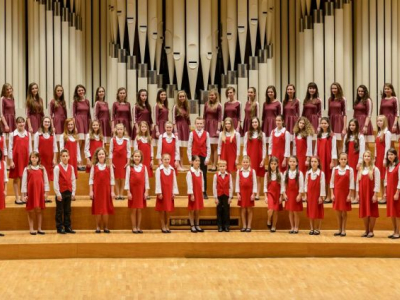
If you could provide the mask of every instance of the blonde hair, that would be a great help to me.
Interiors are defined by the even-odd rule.
[[[98,131],[98,135],[100,140],[103,141],[104,137],[103,136],[102,129],[99,121],[97,120],[95,120],[91,122],[89,130],[89,136],[90,140],[91,140],[95,139],[94,135],[95,135],[94,131],[92,127],[92,126],[94,123],[98,123],[99,127]]]
[[[213,104],[209,99],[208,102],[208,107],[209,107],[214,110],[215,108],[216,110],[218,106],[220,101],[219,97],[219,93],[218,93],[217,89],[212,89],[209,91],[209,95],[212,94],[216,95],[215,96],[215,101]]]
[[[65,120],[64,126],[64,130],[63,137],[65,143],[68,139],[68,135],[72,135],[76,141],[78,138],[78,134],[75,121],[73,118],[69,118]],[[70,133],[68,129],[68,124],[71,122],[75,123],[74,124],[74,129],[72,133]]]
[[[117,137],[117,128],[122,126],[123,130],[123,137],[127,137],[128,135],[125,127],[122,123],[118,123],[115,127],[115,131],[114,132],[113,137]]]
[[[136,140],[137,140],[141,137],[145,137],[147,138],[149,143],[151,143],[151,139],[150,130],[148,123],[145,121],[141,121],[138,126],[138,130],[139,129],[137,133]],[[147,128],[146,132],[144,135],[141,130],[141,126],[143,126],[144,124]]]
[[[373,180],[374,176],[374,169],[375,167],[373,158],[372,154],[370,150],[366,150],[363,155],[362,166],[361,164],[361,169],[363,169],[367,167],[364,160],[364,155],[368,153],[370,155],[371,159],[370,165],[368,166],[369,172],[368,172],[370,180]],[[361,180],[362,172],[363,171],[359,171],[358,173],[357,180],[359,181]]]
[[[138,153],[141,155],[141,158],[139,163],[142,163],[143,159],[143,152],[140,150],[134,150],[131,155],[130,160],[130,166],[133,167],[135,166],[134,157],[135,154]]]
[[[314,135],[314,131],[313,127],[310,122],[306,117],[300,117],[295,124],[293,131],[296,136],[299,134],[304,138],[308,136],[312,136]],[[299,123],[300,121],[304,121],[305,124],[303,129],[300,129],[299,127]]]
[[[181,114],[180,109],[184,109],[189,115],[189,108],[188,99],[187,95],[185,91],[182,90],[177,93],[176,104],[177,111],[176,112],[176,116],[181,116]],[[185,96],[185,101],[183,102],[182,103],[179,99],[179,95],[182,94]]]
[[[233,120],[229,117],[227,117],[223,122],[223,129],[221,137],[223,142],[226,142],[226,126],[225,126],[227,122],[230,122],[231,126],[231,127],[230,134],[231,132],[230,140],[232,143],[234,136],[235,138],[235,131],[233,123]]]
[[[92,158],[92,163],[94,167],[98,162],[99,164],[98,154],[100,151],[104,151],[105,155],[105,163],[109,168],[108,155],[105,148],[103,147],[101,147],[96,149]]]

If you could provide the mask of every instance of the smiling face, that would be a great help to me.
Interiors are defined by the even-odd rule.
[[[96,121],[92,123],[92,128],[94,133],[98,133],[99,132],[100,126],[98,122]]]
[[[363,98],[365,94],[364,89],[360,87],[357,89],[357,93],[360,98]]]
[[[97,95],[99,100],[102,101],[103,101],[103,100],[105,96],[105,90],[103,88],[99,88]]]
[[[371,156],[370,152],[365,152],[363,156],[363,160],[368,167],[371,163]]]
[[[97,154],[97,156],[99,163],[104,164],[106,159],[106,155],[104,150],[100,150]]]
[[[126,98],[126,91],[127,90],[123,89],[119,91],[118,94],[118,101],[120,102],[124,102]]]
[[[221,173],[225,173],[226,171],[226,167],[227,169],[226,163],[219,163],[218,166],[219,170]]]
[[[305,128],[305,121],[301,119],[300,121],[299,119],[298,126],[300,130],[301,130]]]
[[[179,92],[178,99],[181,103],[182,103],[186,101],[186,95],[185,94],[181,92],[180,94]]]
[[[356,126],[355,122],[350,122],[349,124],[349,128],[351,132],[354,132],[356,130]]]
[[[195,158],[197,159],[193,160],[193,166],[196,170],[197,169],[200,167],[200,159],[199,158]]]
[[[33,96],[36,96],[38,93],[38,85],[34,84],[31,88],[31,92]]]
[[[267,95],[269,99],[274,100],[275,96],[275,94],[272,88],[269,88],[267,91]]]
[[[327,121],[323,119],[323,120],[320,121],[320,126],[323,131],[323,132],[327,132],[329,127],[329,125]]]
[[[147,124],[143,123],[142,125],[141,123],[140,130],[142,134],[146,134],[147,130],[148,132],[148,128]]]
[[[147,100],[147,93],[146,91],[142,91],[140,94],[140,101],[144,104]]]
[[[248,99],[252,101],[255,99],[255,93],[254,89],[250,88],[248,90],[247,96],[248,94]]]
[[[216,94],[213,92],[209,92],[208,97],[209,101],[213,103],[216,101]]]
[[[338,91],[338,89],[337,85],[332,85],[331,88],[331,92],[333,95],[337,95]]]
[[[230,132],[231,131],[232,125],[231,121],[227,120],[225,122],[225,127],[226,131]]]
[[[74,121],[69,121],[67,125],[68,132],[72,133],[73,132],[75,128],[75,124]]]
[[[195,126],[198,131],[199,131],[203,130],[204,126],[204,121],[199,119],[198,118],[195,122]]]
[[[165,130],[169,136],[171,134],[173,129],[173,125],[171,124],[166,124],[165,126]]]
[[[386,96],[387,98],[388,96],[388,98],[392,96],[393,91],[392,90],[389,86],[385,85],[384,88],[384,92]]]
[[[47,117],[46,116],[43,120],[43,127],[46,131],[49,130],[49,129],[51,125],[51,120]]]
[[[63,152],[61,156],[61,160],[64,165],[68,164],[69,159],[69,155],[68,152]]]
[[[83,87],[79,87],[77,91],[77,93],[80,99],[84,99],[85,98],[85,94],[86,92],[84,88]]]
[[[288,94],[289,98],[293,98],[295,91],[294,87],[290,85],[289,85],[286,90],[287,94]]]
[[[315,95],[316,91],[316,88],[314,87],[310,87],[309,86],[308,91],[311,96]]]
[[[134,163],[137,165],[139,165],[142,159],[142,157],[140,153],[139,152],[135,152],[133,158]]]
[[[9,85],[6,89],[6,96],[7,98],[11,98],[13,94],[13,89],[11,85]]]
[[[275,172],[276,171],[278,167],[278,163],[275,161],[271,161],[269,165],[272,172]]]
[[[21,122],[17,122],[17,127],[18,131],[19,131],[21,132],[25,130],[25,122],[23,121],[19,121]]]
[[[122,124],[118,124],[116,127],[116,133],[119,138],[122,138],[124,134],[124,128]]]
[[[252,128],[256,130],[257,129],[259,128],[259,121],[255,118],[253,118],[251,122]]]
[[[170,164],[170,160],[171,160],[169,155],[164,155],[162,158],[162,162],[164,167],[168,167]]]
[[[377,127],[381,129],[383,128],[384,123],[384,119],[382,117],[378,117],[377,122]]]
[[[34,166],[38,165],[39,157],[38,159],[37,155],[31,154],[30,159],[31,164]]]
[[[160,93],[160,98],[161,102],[165,102],[167,98],[167,95],[165,91],[164,91]]]
[[[242,165],[243,169],[247,169],[246,170],[248,169],[250,165],[250,161],[246,158],[245,157],[242,161]]]
[[[63,94],[63,89],[60,85],[59,87],[57,87],[56,91],[56,95],[59,99]]]
[[[339,162],[341,167],[345,167],[347,164],[348,158],[347,160],[347,155],[343,154],[341,154],[339,158]]]
[[[393,153],[392,152],[388,152],[387,155],[388,160],[392,163],[395,161],[396,157],[397,156]]]
[[[233,90],[234,89],[229,89],[227,92],[227,96],[229,101],[234,101],[235,99],[235,94]]]
[[[276,125],[278,129],[281,129],[283,125],[283,121],[281,117],[279,116],[280,117],[276,117]]]

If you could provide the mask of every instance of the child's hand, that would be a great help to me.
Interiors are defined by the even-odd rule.
[[[53,168],[57,165],[57,161],[55,160],[53,160],[52,168],[53,166]]]
[[[23,197],[25,202],[29,201],[28,200],[28,196],[25,196]]]
[[[377,198],[375,194],[374,194],[372,198],[372,202],[375,203],[377,202]]]
[[[156,135],[157,140],[158,139],[160,135],[160,134],[157,130]]]
[[[332,202],[335,202],[335,197],[333,193],[332,192],[331,198]]]
[[[179,167],[179,161],[175,161],[175,169],[178,169]]]
[[[287,197],[286,193],[283,193],[282,195],[282,199],[283,201],[287,201]]]
[[[215,199],[215,204],[218,205],[219,203],[218,199]]]
[[[60,196],[56,196],[56,200],[58,201],[62,201],[62,197]]]
[[[158,199],[162,200],[163,198],[162,194],[159,194],[157,195]]]
[[[282,167],[285,168],[286,166],[286,158],[284,158],[282,162]]]
[[[351,197],[352,196],[348,195],[346,200],[347,202],[351,202]]]
[[[324,197],[319,197],[318,202],[320,204],[322,204],[324,200]]]
[[[253,193],[251,196],[251,199],[249,200],[254,201],[255,199],[255,195]]]
[[[158,163],[159,167],[162,163],[162,162],[159,158]]]
[[[356,167],[356,169],[357,171],[361,169],[361,165],[359,162]],[[355,171],[355,170],[354,169],[354,171]]]
[[[4,193],[3,191],[5,198],[7,195],[7,191],[8,190],[4,189]]]
[[[229,198],[228,201],[229,206],[230,205],[232,201],[232,198]]]
[[[236,158],[235,163],[235,165],[238,165],[239,163],[239,158]]]
[[[190,196],[190,201],[194,202],[195,200],[195,198],[193,194],[191,195]]]
[[[238,197],[238,201],[241,201],[241,195],[239,194],[236,196]]]
[[[333,169],[334,167],[334,162],[332,160],[330,164],[330,169]]]
[[[91,161],[88,157],[87,159],[87,166],[90,168],[92,165]]]
[[[83,162],[80,160],[77,161],[79,165],[80,164]]]
[[[383,166],[386,167],[386,160],[384,158],[383,162]]]
[[[13,169],[15,168],[15,165],[13,160],[11,160],[10,163],[10,168]]]
[[[72,199],[74,201],[76,198],[75,194],[74,196],[73,194],[71,197],[71,201]]]
[[[150,162],[150,167],[152,170],[153,166],[153,159],[151,159]]]
[[[307,168],[310,164],[310,163],[307,159],[305,162],[305,166],[307,166]]]
[[[144,194],[144,198],[147,199],[149,195],[147,190]]]
[[[305,195],[303,199],[306,203],[308,199],[307,200],[307,195]]]
[[[92,201],[94,199],[94,195],[93,191],[90,191],[90,192],[89,196]]]
[[[48,196],[48,192],[45,192],[44,195],[44,196],[46,200]]]
[[[128,190],[128,200],[132,200],[132,195]]]
[[[114,200],[115,194],[112,190],[111,194],[112,200],[113,198]]]
[[[126,163],[124,167],[124,170],[128,165],[129,167],[129,163]]]
[[[399,194],[397,191],[394,196],[394,200],[397,201],[399,198]],[[384,198],[386,198],[386,195],[384,195]]]
[[[296,198],[296,202],[300,202],[301,200],[301,194],[299,194]]]
[[[268,198],[267,194],[264,194],[265,198],[264,202],[267,204],[268,204]]]
[[[210,164],[209,163],[209,160],[207,158],[204,163],[206,165]]]

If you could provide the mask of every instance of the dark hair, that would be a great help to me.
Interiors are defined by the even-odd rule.
[[[157,93],[156,103],[159,105],[163,104],[165,108],[169,109],[168,108],[168,98],[163,102],[162,103],[160,97],[161,93],[165,93],[167,92],[163,89],[160,89]]]
[[[262,137],[261,123],[258,117],[252,117],[250,123],[250,127],[248,131],[248,135],[247,136],[249,142],[252,138],[254,132],[257,131],[258,136],[257,137],[258,140],[262,140],[263,135]],[[253,120],[257,120],[258,124],[258,126],[257,130],[254,130],[253,125],[252,127]]]
[[[79,101],[80,99],[79,95],[78,94],[78,90],[79,88],[83,88],[86,94],[86,89],[83,85],[79,84],[75,87],[73,98],[74,101]]]
[[[399,160],[397,152],[394,148],[390,148],[387,152],[386,157],[386,166],[390,166],[391,164],[391,163],[388,158],[388,154],[391,153],[395,155],[396,156],[394,161],[393,164],[395,166],[397,166],[399,164]]]
[[[354,138],[354,147],[355,153],[358,153],[359,151],[359,125],[358,120],[354,118],[349,121],[346,136],[346,138],[344,142],[346,146],[346,150],[348,154],[349,149],[348,146],[349,148],[350,137],[353,136]],[[353,133],[350,129],[350,123],[353,123],[351,122],[355,123],[356,127],[354,131]]]
[[[384,87],[389,87],[392,91],[392,96],[395,97],[396,97],[396,95],[393,85],[390,83],[386,83],[385,82]],[[381,96],[382,96],[382,100],[383,99],[387,96],[386,95],[384,91],[383,89]]]
[[[17,117],[15,122],[17,123],[24,122],[24,124],[26,120],[24,120],[26,119],[21,116],[20,116],[18,117]]]
[[[299,162],[297,156],[290,156],[288,160],[288,161],[293,158],[294,159],[295,159],[297,163],[296,170],[296,176],[295,178],[298,185],[299,183]],[[289,172],[290,168],[288,168],[285,175],[285,182],[286,186],[288,184],[289,176]]]
[[[60,152],[60,157],[61,157],[63,153],[67,153],[69,156],[69,150],[64,148],[64,150],[63,148]]]
[[[34,95],[32,93],[32,88],[35,86],[39,87],[37,86],[39,85],[33,82],[29,84],[27,93],[26,106],[29,111],[36,113],[42,113],[43,111],[43,101],[40,97],[38,92],[36,95]]]
[[[310,163],[308,167],[308,170],[312,169],[311,162],[312,159],[316,159],[318,162],[318,169],[322,170],[321,169],[321,165],[320,158],[317,156],[311,156],[310,159]]]
[[[359,104],[361,101],[363,105],[366,105],[367,100],[370,98],[369,92],[366,86],[365,85],[361,85],[357,88],[355,100],[353,107],[353,108],[358,104]],[[358,91],[360,88],[363,89],[364,95],[362,98],[358,95]]]
[[[137,94],[136,106],[139,107],[140,110],[144,110],[142,109],[147,108],[150,113],[151,113],[151,109],[148,98],[148,91],[145,89],[140,89]],[[145,102],[143,105],[140,95],[145,92],[146,93],[146,97],[147,97]]]
[[[278,98],[277,97],[277,94],[275,86],[271,85],[267,87],[266,92],[266,101],[264,101],[268,104],[272,103],[271,102],[271,100],[268,96],[268,90],[271,89],[272,89],[272,90],[274,93],[274,99]]]
[[[336,86],[338,91],[336,96],[337,96],[336,98],[339,99],[343,99],[343,90],[341,86],[338,82],[333,82],[335,83],[332,83],[330,88],[331,96],[329,99],[329,101],[335,101],[335,97],[335,96],[332,92],[332,86],[334,85]]]
[[[60,86],[59,84],[55,86],[54,90],[53,95],[55,102],[55,107],[57,107],[61,104],[62,107],[65,108],[66,108],[66,106],[64,94],[64,89],[61,84]],[[63,91],[62,95],[58,98],[56,92],[58,88],[62,87]]]
[[[285,97],[284,98],[283,103],[283,107],[285,107],[289,100],[289,96],[287,92],[287,88],[289,87],[293,87],[294,91],[296,91],[295,86],[292,84],[288,84],[286,87]],[[294,92],[293,99],[295,103],[296,97],[296,92]]]
[[[322,121],[326,121],[328,124],[328,131],[327,129],[328,134],[328,138],[332,137],[331,136],[331,130],[330,121],[328,117],[322,117],[320,120],[320,124]],[[321,127],[322,126],[319,126],[320,130],[318,131],[317,138],[321,138],[322,136],[323,131]]]
[[[95,102],[97,102],[99,100],[98,93],[100,89],[103,89],[105,94],[105,88],[101,86],[100,86],[96,89],[95,98]],[[106,97],[105,99],[105,95],[103,100],[105,101]]]
[[[303,105],[306,105],[308,102],[313,101],[313,100],[318,98],[319,97],[319,93],[317,84],[314,82],[310,82],[307,87],[307,90]],[[316,89],[316,91],[314,95],[313,96],[309,93],[309,89],[312,88]]]
[[[200,157],[196,155],[193,155],[192,158],[192,162],[193,162],[197,159],[201,160],[200,159]]]
[[[268,165],[267,182],[268,184],[271,180],[271,164],[272,162],[276,162],[277,163],[277,167],[276,172],[277,179],[276,179],[279,184],[281,183],[281,174],[279,170],[279,159],[277,157],[273,156],[269,159]]]

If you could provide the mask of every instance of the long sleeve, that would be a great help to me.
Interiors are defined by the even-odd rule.
[[[320,180],[320,196],[322,197],[326,197],[325,179],[325,175],[324,172],[321,171]]]
[[[57,196],[61,197],[61,195],[59,185],[59,165],[58,165],[54,167],[53,174],[53,188],[56,195]]]
[[[143,166],[145,169],[145,189],[148,190],[150,189],[149,177],[147,167]]]
[[[40,152],[38,151],[39,145],[39,132],[36,132],[34,135],[34,144],[33,151]]]
[[[77,102],[74,100],[73,99],[72,106],[72,117],[75,118],[76,118],[77,110]]]
[[[223,118],[222,120],[222,106],[219,102],[217,108],[217,118],[218,122],[222,122]]]
[[[367,111],[367,117],[371,118],[372,117],[373,105],[372,100],[369,98],[368,98],[366,103]],[[371,120],[370,121],[371,123]]]
[[[8,156],[11,161],[13,158],[13,144],[14,134],[12,131],[9,135],[9,143]]]
[[[349,188],[350,190],[354,190],[355,189],[354,180],[354,172],[353,168],[350,168],[350,179]]]
[[[0,146],[2,149],[3,153],[3,157],[6,156],[8,156],[7,150],[6,139],[4,133],[2,137],[3,137],[2,141],[3,139],[3,143],[2,147]]]
[[[236,132],[235,133],[236,137],[237,151],[237,157],[241,156],[240,155],[241,146],[240,148],[241,143],[240,138],[240,133]]]
[[[187,193],[188,195],[192,195],[193,193],[193,189],[192,174],[189,170],[186,175],[187,189]]]
[[[240,194],[240,171],[237,171],[236,179],[235,190],[237,194]]]
[[[317,112],[317,117],[320,118],[321,118],[322,114],[321,103],[321,101],[318,97],[319,102],[318,100],[316,104]]]
[[[192,160],[192,154],[193,138],[193,132],[192,130],[189,134],[189,138],[187,148],[187,153],[188,161],[191,162]],[[205,133],[204,131],[203,134]]]
[[[176,142],[175,147],[175,159],[176,161],[180,161],[180,142],[178,137],[176,135],[175,138]]]
[[[269,142],[268,147],[268,155],[272,155],[273,144],[273,140],[274,130],[272,130],[270,134]]]
[[[222,134],[224,133],[220,132],[218,140],[217,153],[219,157],[221,155],[222,147]]]
[[[160,134],[160,136],[157,143],[157,148],[156,159],[161,159],[162,147],[162,140],[163,138]]]
[[[267,144],[266,136],[264,132],[262,132],[262,160],[264,161],[266,157],[266,142]]]
[[[380,172],[378,168],[376,167],[374,167],[374,191],[375,193],[379,193],[380,191]]]
[[[218,198],[217,189],[217,175],[218,177],[217,172],[215,175],[214,173],[213,180],[213,196],[216,200]]]
[[[264,193],[267,193],[268,191],[268,181],[267,183],[268,179],[268,172],[266,172],[264,176]]]
[[[71,175],[72,189],[72,196],[75,196],[76,190],[76,175],[73,168],[72,169]]]
[[[25,168],[23,172],[21,186],[21,193],[27,193],[27,168]]]
[[[365,139],[364,135],[360,135],[359,138],[359,159],[358,163],[361,164],[363,160],[363,156],[365,151]]]
[[[109,159],[112,159],[113,157],[113,148],[114,138],[111,138],[109,148]]]
[[[87,105],[88,106],[87,117],[89,121],[92,119],[91,116],[91,110],[90,103],[88,99],[86,99],[85,102]]]
[[[332,190],[335,186],[335,179],[337,167],[333,168],[330,181],[330,187]]]
[[[0,97],[0,118],[3,118],[4,117],[3,113],[4,109],[4,104],[3,97]]]
[[[76,141],[77,147],[77,159],[78,163],[82,161],[81,157],[80,148],[79,141]]]
[[[4,183],[7,183],[8,182],[7,167],[7,163],[5,159],[4,163],[3,167],[4,166],[3,170],[4,174]]]
[[[130,168],[132,168],[128,165],[126,168],[126,172],[124,173],[126,173],[125,178],[124,190],[130,190]]]
[[[241,114],[242,106],[240,101],[239,104],[237,107],[237,116],[238,122],[241,122],[242,118],[241,119]]]
[[[137,107],[137,105],[134,105],[132,109],[132,117],[135,125],[136,124],[139,122],[137,120],[139,116],[139,114],[137,110],[138,110]]]
[[[90,150],[90,138],[89,134],[86,134],[85,138],[85,142],[84,149],[85,158],[89,158],[91,157]]]
[[[47,172],[45,168],[44,167],[42,171],[44,172],[43,178],[44,176],[44,188],[45,192],[49,192],[50,190],[49,182]]]
[[[248,154],[247,150],[248,136],[248,132],[246,132],[243,139],[243,156],[249,155]]]
[[[317,137],[315,144],[314,150],[313,154],[314,152],[314,156],[317,156],[318,150],[318,140],[319,140]]]
[[[332,151],[331,155],[332,159],[337,159],[337,147],[336,138],[334,135],[332,138]]]
[[[230,174],[229,183],[229,196],[231,200],[233,196],[233,186],[232,177]]]
[[[347,102],[346,98],[343,97],[341,104],[342,115],[345,116],[346,116],[346,112]]]
[[[256,102],[256,111],[255,116],[258,118],[260,118],[260,107],[259,102]]]
[[[208,161],[210,160],[211,152],[211,148],[210,137],[208,132],[204,132],[206,135],[206,148],[207,150],[206,155],[206,159],[204,160]]]
[[[399,116],[400,115],[399,108],[399,104],[398,99],[399,98],[395,97],[395,106],[396,116]]]
[[[111,120],[112,121],[114,121],[115,120],[117,107],[117,102],[114,102],[112,107]]]
[[[391,145],[391,134],[390,130],[386,130],[385,137],[385,148],[384,159],[386,159],[387,155],[387,151],[390,149]]]
[[[90,170],[89,181],[89,185],[93,185],[94,183],[94,171],[95,165],[92,165]]]
[[[285,150],[284,157],[290,157],[290,151],[291,137],[289,132],[285,130]]]
[[[306,155],[307,157],[311,157],[312,155],[312,136],[310,135],[308,136],[307,137],[307,146]]]
[[[161,172],[160,168],[157,168],[155,174],[155,193],[156,195],[161,194],[162,194],[161,179],[161,177],[160,172]]]
[[[303,193],[304,191],[304,176],[302,172],[300,170],[299,173],[299,193]]]
[[[254,169],[252,169],[251,172],[252,172],[253,186],[253,194],[257,194],[258,189],[257,184],[257,178],[256,173]]]
[[[296,116],[300,116],[300,101],[297,99],[296,98],[295,109]]]
[[[127,154],[128,162],[131,157],[131,144],[130,140],[127,140],[126,146]]]
[[[174,105],[172,111],[172,120],[174,126],[176,123],[176,105]]]

